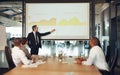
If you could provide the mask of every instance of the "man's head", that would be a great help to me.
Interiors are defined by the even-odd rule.
[[[37,25],[33,25],[32,28],[33,31],[37,32],[38,30],[38,29]]]
[[[98,45],[96,46],[100,46],[100,42],[98,38],[96,37],[92,37],[90,40],[90,46],[92,47]]]
[[[14,44],[14,46],[19,46],[17,47],[21,46],[21,38],[14,38],[14,42],[13,40]]]

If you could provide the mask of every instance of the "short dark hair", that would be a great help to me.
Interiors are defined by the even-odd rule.
[[[38,27],[36,26],[38,25],[34,25],[33,24],[32,29],[34,32],[34,28]]]
[[[23,44],[21,45],[25,45],[27,41],[28,41],[26,37],[22,37],[21,43]]]
[[[20,46],[21,44],[21,38],[14,38],[14,42],[13,40],[14,44],[14,46]]]
[[[92,37],[91,39],[95,46],[96,45],[101,47],[100,40],[96,37]]]

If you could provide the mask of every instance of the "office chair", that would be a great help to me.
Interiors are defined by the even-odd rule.
[[[110,53],[111,55],[110,46],[107,46],[107,49],[106,60],[108,64],[110,60]]]
[[[8,64],[9,68],[9,70],[13,69],[15,66],[15,65],[12,59],[11,52],[10,48],[7,46],[5,46],[5,53]]]
[[[114,69],[117,64],[118,54],[118,48],[115,48],[115,52],[113,58],[111,60],[110,70],[109,71],[109,75],[114,75]]]

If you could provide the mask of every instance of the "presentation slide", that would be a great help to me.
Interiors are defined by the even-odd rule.
[[[53,29],[57,30],[49,35],[41,37],[43,38],[41,39],[89,39],[89,5],[90,7],[89,3],[26,3],[26,35],[27,37],[28,33],[32,31],[32,27],[33,25],[37,25],[39,29],[37,30],[41,33],[47,32]]]

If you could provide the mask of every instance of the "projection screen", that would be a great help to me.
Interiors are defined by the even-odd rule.
[[[41,39],[89,39],[89,12],[90,14],[89,9],[89,3],[26,3],[26,35],[27,37],[28,33],[32,31],[32,27],[33,25],[37,25],[39,29],[39,32],[42,33],[49,31],[53,29],[55,29],[57,30],[49,35],[41,37],[43,38]]]

